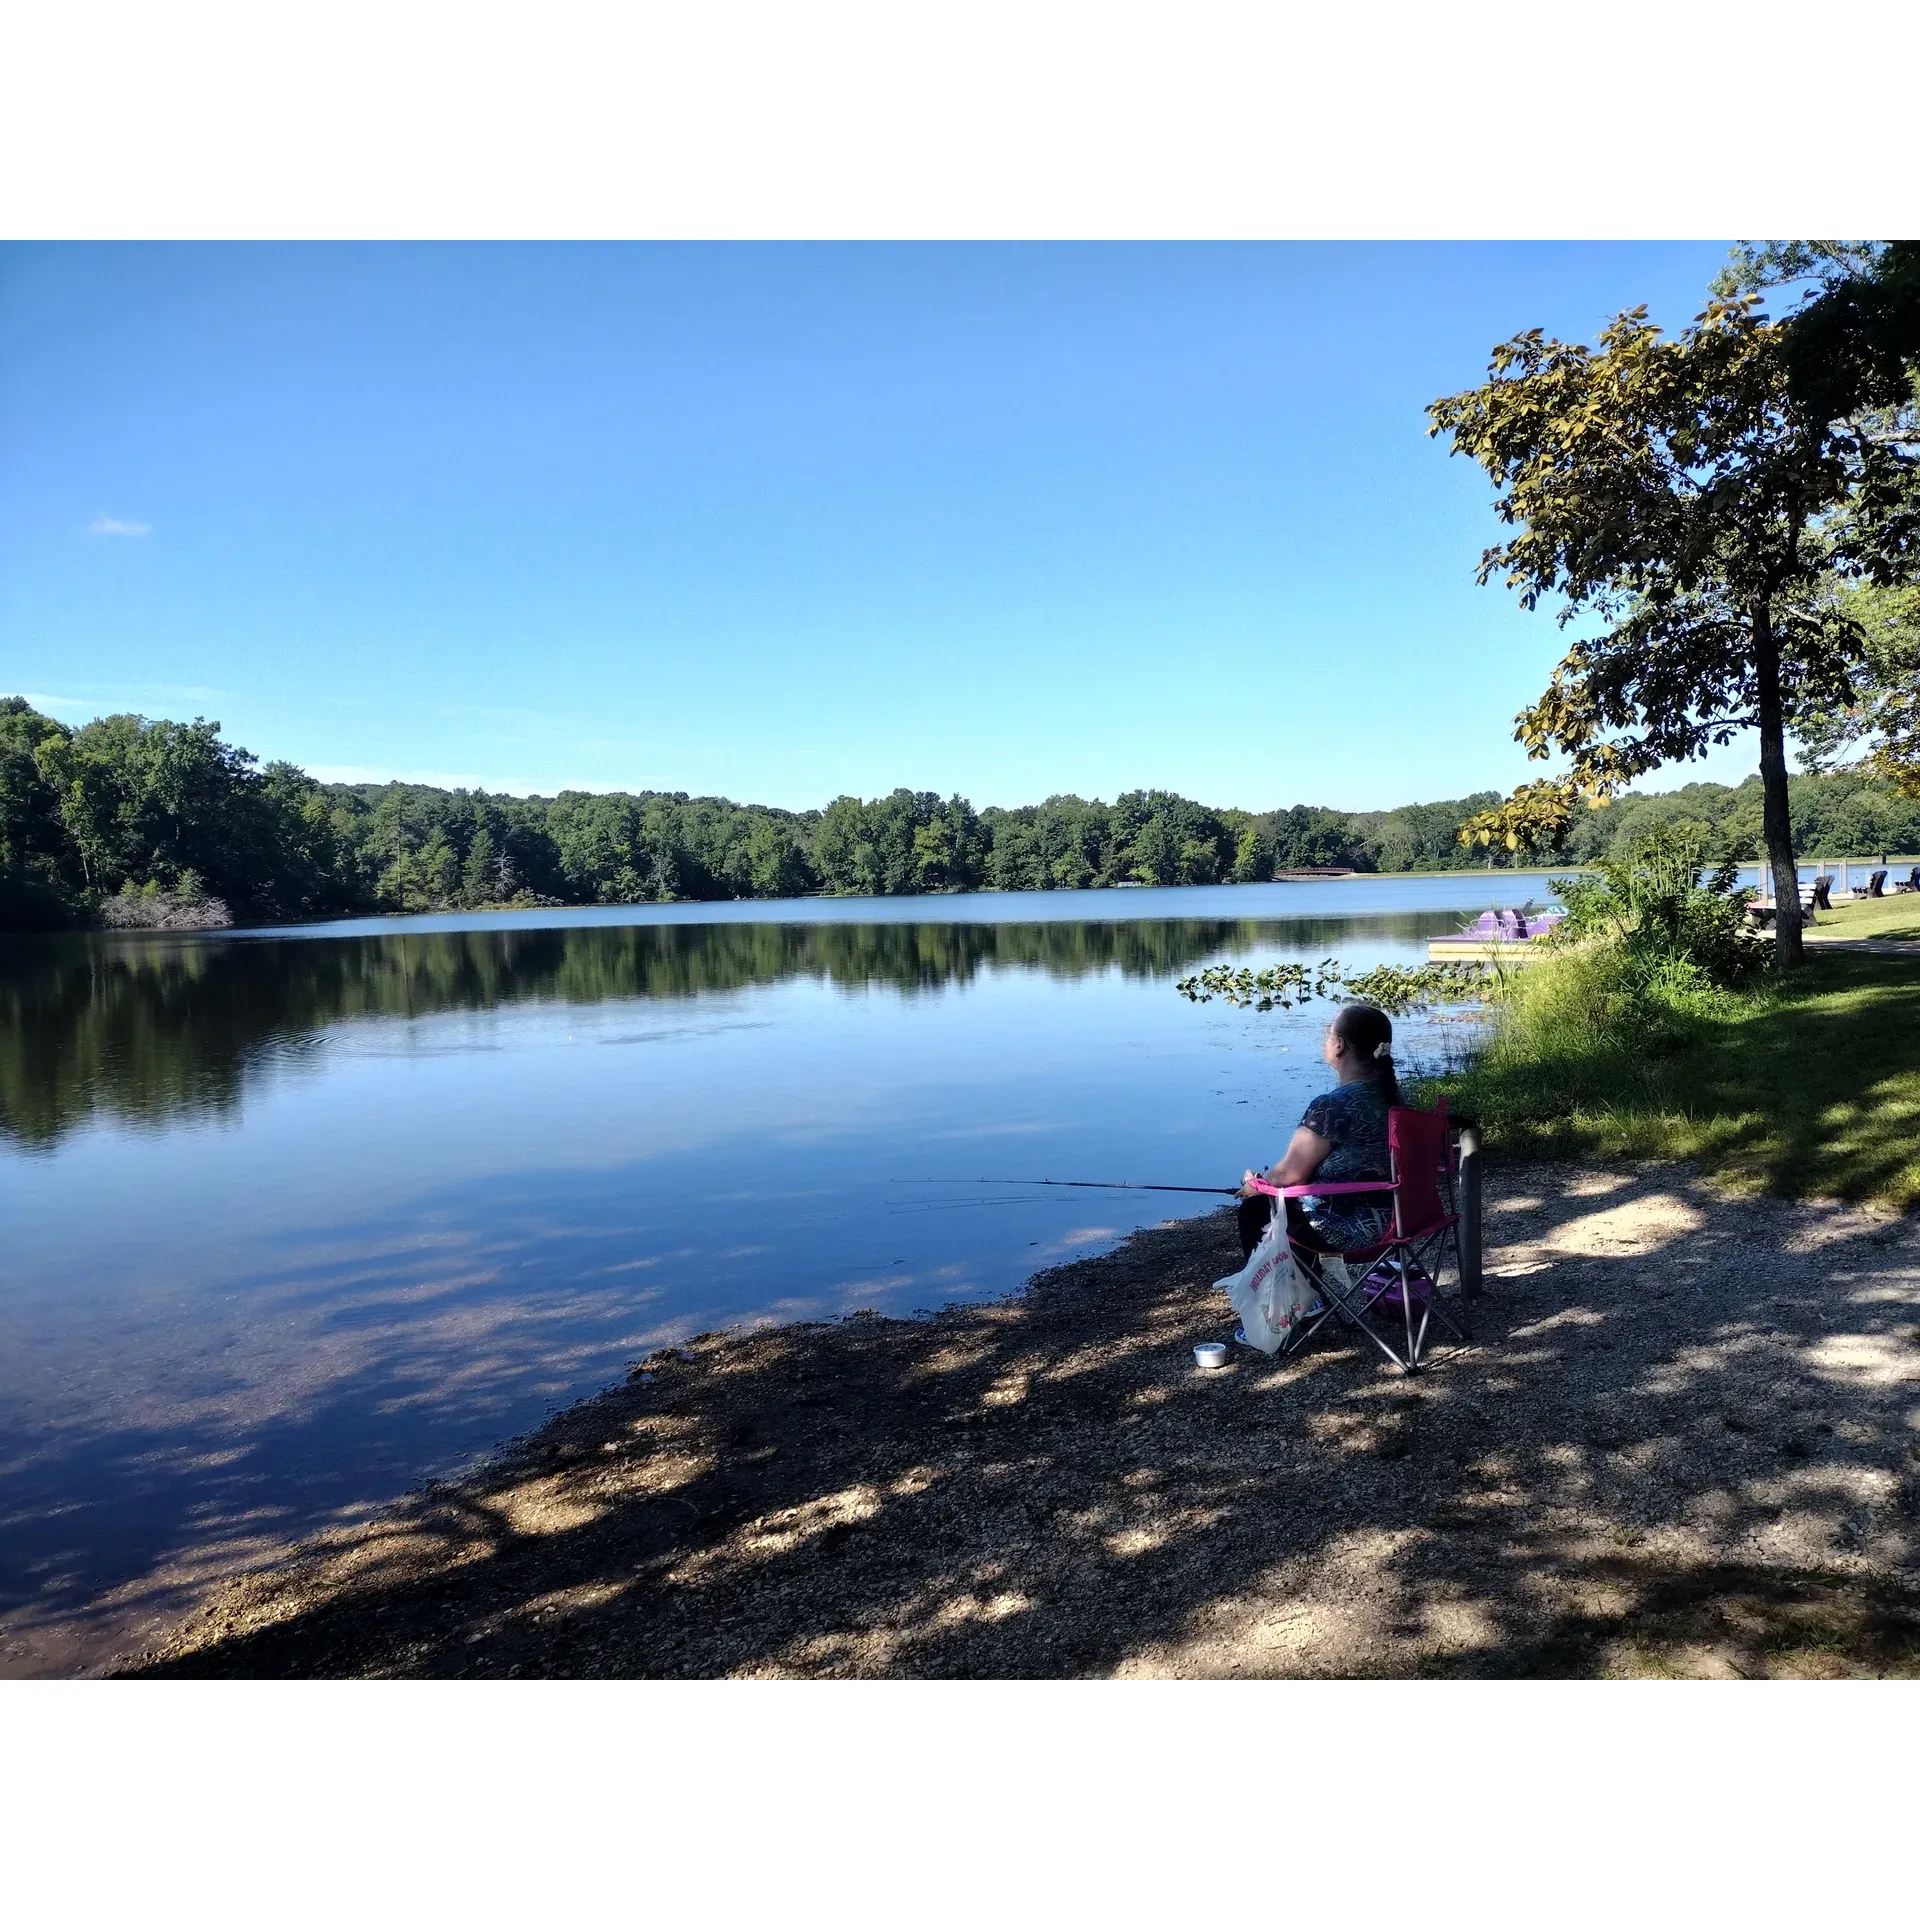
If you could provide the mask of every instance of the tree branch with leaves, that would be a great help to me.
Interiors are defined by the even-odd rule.
[[[1490,474],[1498,517],[1514,533],[1481,556],[1479,582],[1501,578],[1529,609],[1554,601],[1560,624],[1596,618],[1601,630],[1573,640],[1539,700],[1516,717],[1516,737],[1535,761],[1564,756],[1566,768],[1467,821],[1461,838],[1518,850],[1557,839],[1582,807],[1602,807],[1640,775],[1757,730],[1766,846],[1779,898],[1795,900],[1798,886],[1787,799],[1786,736],[1801,718],[1851,705],[1866,633],[1834,579],[1898,579],[1911,562],[1914,450],[1873,418],[1833,417],[1806,397],[1790,324],[1768,320],[1754,291],[1716,296],[1690,326],[1670,337],[1639,307],[1612,320],[1594,348],[1527,331],[1495,348],[1485,384],[1432,403],[1430,428]],[[1801,959],[1800,925],[1792,913],[1778,916],[1777,959],[1784,968]]]

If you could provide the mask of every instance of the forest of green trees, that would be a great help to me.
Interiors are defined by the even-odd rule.
[[[1309,806],[1255,813],[1140,789],[1108,802],[1061,795],[1009,810],[902,788],[873,801],[846,797],[804,813],[673,792],[520,798],[396,783],[376,787],[322,784],[288,763],[267,764],[221,738],[218,724],[112,716],[71,729],[14,697],[0,700],[0,925],[17,929],[91,923],[208,925],[491,906],[1086,888],[1266,881],[1283,869],[1330,866],[1389,873],[1504,864],[1513,856],[1459,844],[1461,821],[1500,798],[1494,791],[1368,813]],[[1856,773],[1797,778],[1791,816],[1804,854],[1857,855],[1920,848],[1920,804]],[[1548,859],[1592,859],[1622,830],[1657,817],[1701,818],[1726,850],[1750,858],[1760,843],[1758,779],[1734,788],[1702,782],[1668,794],[1634,795],[1580,818]]]

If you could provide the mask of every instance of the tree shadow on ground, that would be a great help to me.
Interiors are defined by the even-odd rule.
[[[1694,1069],[1700,1082],[1695,1098],[1702,1113],[1731,1118],[1744,1102],[1747,1139],[1729,1142],[1723,1157],[1728,1168],[1778,1193],[1816,1191],[1853,1199],[1887,1194],[1910,1201],[1915,1197],[1913,1144],[1920,1111],[1920,969],[1899,956],[1824,954],[1780,1001],[1720,1040]]]
[[[1018,1300],[902,1322],[871,1317],[698,1341],[632,1383],[562,1414],[480,1477],[410,1496],[369,1526],[318,1537],[285,1566],[235,1582],[176,1640],[129,1670],[150,1675],[836,1675],[1920,1673],[1914,1554],[1920,1326],[1920,1225],[1824,1206],[1723,1198],[1680,1169],[1509,1173],[1492,1186],[1488,1293],[1477,1310],[1477,1341],[1404,1380],[1356,1344],[1202,1374],[1189,1347],[1224,1330],[1215,1278],[1239,1263],[1230,1213],[1144,1232],[1111,1254],[1041,1276]]]

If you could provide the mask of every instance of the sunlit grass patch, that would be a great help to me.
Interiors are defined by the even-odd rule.
[[[1816,952],[1800,975],[1756,993],[1681,996],[1649,1015],[1610,1004],[1601,963],[1577,954],[1518,981],[1485,1049],[1440,1083],[1452,1104],[1481,1121],[1494,1148],[1539,1157],[1692,1158],[1736,1185],[1790,1195],[1822,1195],[1907,1208],[1920,1202],[1920,969],[1907,956]]]
[[[1816,916],[1815,934],[1847,938],[1920,939],[1920,894],[1902,894],[1869,901],[1844,902],[1829,911]]]

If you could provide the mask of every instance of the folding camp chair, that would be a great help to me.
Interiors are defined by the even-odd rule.
[[[1308,1320],[1282,1351],[1289,1354],[1302,1350],[1330,1321],[1342,1320],[1370,1340],[1406,1374],[1418,1372],[1432,1323],[1437,1320],[1461,1345],[1471,1341],[1463,1307],[1450,1308],[1439,1298],[1438,1283],[1451,1241],[1456,1276],[1459,1271],[1458,1215],[1453,1196],[1454,1170],[1445,1102],[1442,1098],[1432,1113],[1400,1106],[1388,1109],[1388,1140],[1392,1180],[1385,1182],[1315,1184],[1277,1188],[1257,1179],[1250,1184],[1283,1206],[1286,1198],[1387,1191],[1393,1195],[1393,1225],[1388,1235],[1370,1246],[1343,1250],[1349,1284],[1341,1288],[1323,1276],[1322,1251],[1293,1239],[1295,1258],[1303,1258],[1328,1311]],[[1379,1330],[1382,1323],[1403,1339],[1399,1352]]]

